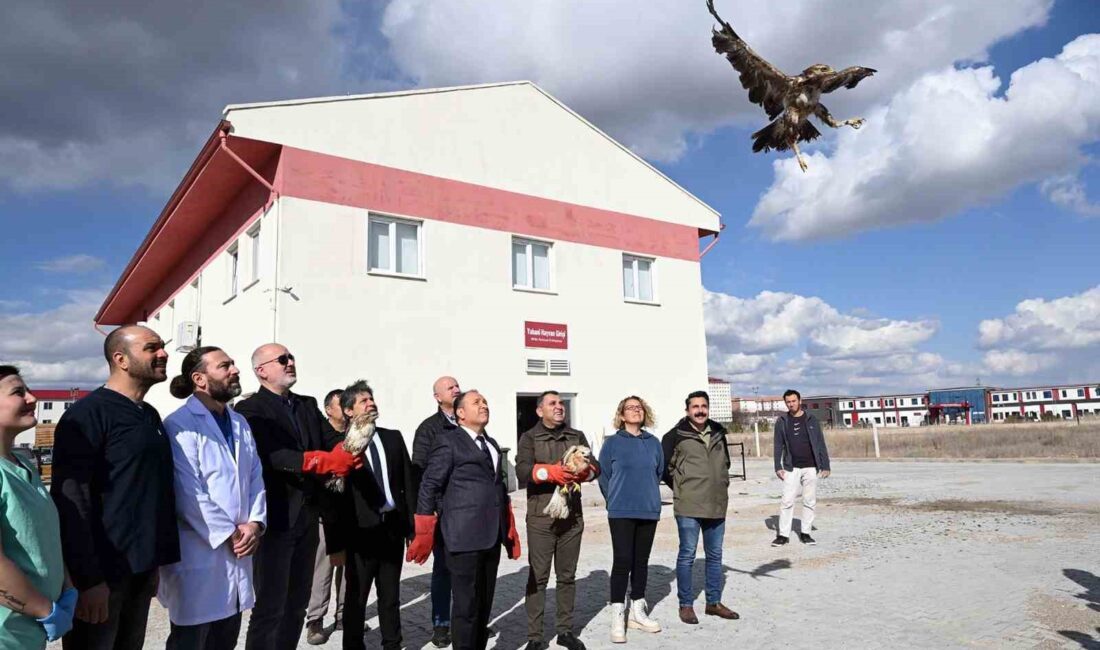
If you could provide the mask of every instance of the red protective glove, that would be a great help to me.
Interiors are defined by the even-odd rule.
[[[538,464],[533,466],[531,477],[532,481],[536,483],[553,483],[559,485],[565,485],[569,483],[576,482],[577,477],[561,464]]]
[[[508,530],[506,544],[506,548],[508,557],[513,560],[518,560],[521,555],[520,537],[516,525],[512,505],[509,501],[508,508]]]
[[[438,517],[434,515],[427,515],[415,514],[414,520],[415,537],[409,545],[406,554],[406,561],[424,564],[433,551],[435,531]]]
[[[308,473],[320,475],[334,475],[338,477],[344,477],[352,471],[363,467],[363,460],[361,455],[353,455],[344,449],[341,442],[330,451],[309,451],[304,453],[302,471]]]

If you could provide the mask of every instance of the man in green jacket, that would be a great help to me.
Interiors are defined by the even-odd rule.
[[[674,512],[679,534],[679,548],[676,570],[680,620],[686,624],[699,624],[693,605],[692,571],[700,534],[702,534],[705,554],[705,614],[731,620],[740,616],[721,603],[722,579],[722,551],[727,507],[730,460],[724,427],[709,419],[709,395],[703,391],[695,391],[685,399],[686,416],[662,438],[662,446],[667,463],[664,480],[674,493]]]
[[[527,490],[527,522],[529,570],[525,602],[529,626],[527,650],[542,650],[545,595],[552,561],[556,572],[557,614],[557,644],[569,650],[585,650],[585,646],[573,633],[573,612],[575,597],[575,577],[584,525],[579,490],[568,493],[569,513],[565,519],[555,519],[544,513],[555,490],[563,486],[594,480],[599,474],[599,467],[593,458],[590,469],[579,475],[572,474],[559,463],[569,448],[575,445],[589,446],[585,434],[565,424],[565,406],[558,391],[546,391],[540,395],[536,411],[541,420],[521,436],[517,449],[516,471],[519,484]]]

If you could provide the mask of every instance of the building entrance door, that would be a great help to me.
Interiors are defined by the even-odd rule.
[[[523,434],[535,425],[540,419],[536,411],[539,394],[521,393],[516,395],[517,443]],[[566,424],[572,421],[572,406],[575,395],[562,394],[561,398],[565,408]]]

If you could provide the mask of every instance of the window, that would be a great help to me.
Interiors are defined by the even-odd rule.
[[[886,418],[886,423],[889,424],[895,423],[895,418],[890,416],[889,416],[887,417]]]
[[[250,284],[258,280],[260,276],[260,263],[261,259],[260,250],[260,237],[261,231],[259,222],[248,232],[249,249],[251,260],[251,267]]]
[[[42,409],[45,410],[52,410],[53,408],[53,402],[49,401],[46,401],[42,403]]]
[[[1067,419],[1071,419],[1073,417],[1072,415],[1072,411],[1070,410],[1062,410],[1061,414],[1063,418]]]
[[[911,401],[911,405],[918,405],[918,398],[912,398]]]
[[[865,400],[862,400],[859,402],[860,408],[865,408],[866,405]]]
[[[1052,398],[1052,391],[1047,390],[1043,392],[1043,398],[1048,399]]]
[[[655,302],[653,282],[653,260],[624,254],[623,259],[623,286],[625,299],[649,302]]]
[[[851,418],[849,417],[845,417],[844,420],[845,425],[851,425]]]
[[[229,298],[236,297],[238,289],[239,248],[237,244],[233,244],[227,251],[229,256],[228,265],[228,294]]]
[[[874,419],[875,423],[877,424],[881,424],[881,418],[877,416]]]
[[[551,262],[550,258],[551,244],[543,242],[515,238],[512,242],[512,279],[514,288],[551,291]]]
[[[1000,396],[997,394],[993,394],[992,399],[993,402],[999,402],[1000,400]]]
[[[63,410],[67,411],[72,404],[71,402],[65,402],[63,406],[64,407]]]
[[[1084,389],[1077,389],[1077,397],[1084,397]]]
[[[817,403],[813,403],[812,406],[813,409],[817,409],[819,408],[819,404]]]
[[[1067,391],[1063,389],[1062,391],[1061,389],[1061,396],[1062,398],[1066,398],[1067,396]]]
[[[421,257],[421,223],[395,219],[371,216],[368,225],[368,271],[420,277],[422,276]]]

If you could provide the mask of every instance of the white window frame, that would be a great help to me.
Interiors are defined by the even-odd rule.
[[[239,244],[236,242],[230,246],[226,250],[228,258],[227,261],[227,291],[228,295],[227,300],[233,299],[239,293],[239,275],[240,249]]]
[[[250,243],[250,262],[251,270],[249,282],[245,289],[249,288],[258,282],[261,276],[261,253],[260,249],[261,241],[261,222],[258,222],[246,232]]]
[[[368,275],[374,275],[425,280],[424,239],[424,222],[420,220],[397,217],[383,214],[370,213],[364,233],[366,256],[366,267]],[[417,268],[415,273],[400,272],[396,270],[397,256],[397,243],[396,230],[397,224],[402,224],[416,227],[417,255]],[[372,266],[370,238],[370,228],[372,223],[387,224],[389,232],[389,254],[390,268],[376,268]]]
[[[509,244],[509,273],[513,290],[538,293],[556,294],[555,271],[556,264],[554,242],[518,236],[513,236]],[[543,246],[547,248],[548,277],[548,286],[544,288],[538,288],[534,286],[534,261],[533,246]],[[529,283],[525,285],[517,284],[513,269],[514,259],[513,249],[514,245],[525,245],[525,251],[526,273]]]
[[[633,261],[632,265],[634,278],[635,296],[627,296],[625,282],[621,286],[624,302],[654,305],[659,304],[658,281],[656,267],[656,258],[625,252],[622,255],[622,262]],[[648,300],[637,297],[637,290],[639,286],[639,280],[638,261],[644,261],[649,263],[652,298]],[[623,268],[621,263],[619,267],[620,281]]]

